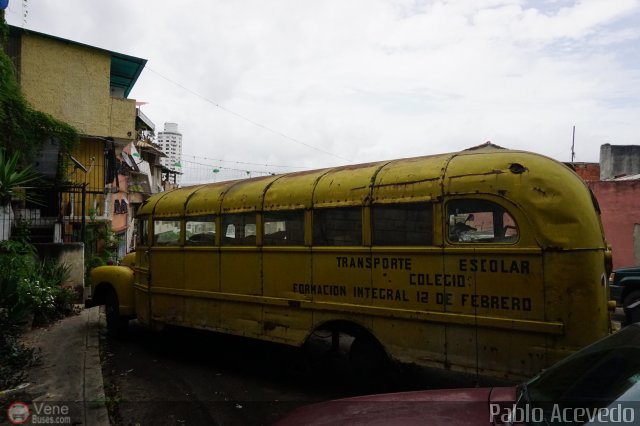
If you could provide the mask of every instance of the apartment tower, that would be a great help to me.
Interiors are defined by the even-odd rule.
[[[181,163],[182,145],[182,134],[178,132],[178,123],[164,123],[164,132],[158,132],[157,137],[157,142],[167,157],[160,159],[162,165],[172,170],[180,172],[182,167]],[[179,185],[181,175],[176,175],[176,184]]]

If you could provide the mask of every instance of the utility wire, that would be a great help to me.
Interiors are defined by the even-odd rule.
[[[182,160],[182,162],[193,164],[200,166],[203,166],[209,168],[213,167],[214,168],[227,170],[234,171],[244,172],[257,173],[267,175],[273,175],[274,173],[267,171],[252,170],[240,169],[233,168],[208,164],[201,163],[187,160]]]
[[[258,163],[238,161],[228,160],[216,159],[185,154],[182,154],[182,157],[189,157],[195,159],[199,159],[218,162],[224,162],[228,163],[241,164],[261,166],[277,168],[302,169],[305,169],[305,167],[299,166],[293,166],[275,165]]]
[[[174,81],[152,69],[148,67],[145,68],[149,70],[167,81],[200,98],[220,109],[226,112],[265,130],[296,143],[300,144],[317,151],[348,162],[352,162],[351,160],[301,141],[250,119],[240,114],[228,109],[203,95],[196,92],[175,81]]]

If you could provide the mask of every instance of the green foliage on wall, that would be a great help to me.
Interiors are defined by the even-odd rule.
[[[26,164],[30,164],[43,145],[45,141],[52,140],[57,141],[60,147],[60,157],[58,173],[59,178],[64,180],[65,173],[68,168],[68,155],[79,143],[79,133],[74,127],[43,112],[33,109],[24,98],[20,90],[15,74],[14,66],[10,58],[3,49],[0,53],[0,147],[4,147],[9,155],[20,151],[22,161]],[[0,16],[0,44],[6,45],[8,29],[4,16]]]

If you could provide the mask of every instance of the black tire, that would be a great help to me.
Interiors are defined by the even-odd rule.
[[[105,311],[108,334],[115,337],[123,336],[127,332],[128,324],[128,318],[121,317],[119,313],[119,301],[116,293],[114,289],[108,287],[105,297]]]
[[[628,294],[625,298],[623,304],[625,316],[625,325],[634,324],[632,323],[640,322],[640,302],[636,306],[630,307],[640,301],[640,290],[635,290]]]
[[[390,359],[382,346],[377,340],[370,336],[359,336],[354,339],[349,351],[349,360],[350,368],[355,384],[367,388],[377,388],[383,385],[387,380],[388,373],[390,373],[391,365]]]

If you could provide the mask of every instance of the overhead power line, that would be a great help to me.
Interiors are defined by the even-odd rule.
[[[275,173],[261,170],[252,170],[232,168],[228,167],[210,164],[206,164],[187,160],[182,160],[182,162],[195,165],[202,166],[207,168],[218,169],[233,171],[242,172],[253,173],[265,175],[272,175]]]
[[[304,142],[280,132],[246,117],[227,108],[199,93],[171,79],[148,67],[145,69],[147,69],[169,82],[202,99],[220,109],[255,126],[263,129],[295,143],[300,144],[309,148],[344,161],[351,162],[351,160]]]
[[[200,159],[210,161],[230,163],[236,164],[240,164],[260,166],[275,168],[303,169],[306,167],[298,166],[272,165],[273,164],[259,163],[247,162],[230,160],[216,159],[186,154],[182,154],[182,157],[187,157],[195,159]]]

